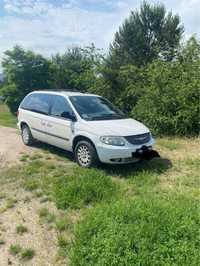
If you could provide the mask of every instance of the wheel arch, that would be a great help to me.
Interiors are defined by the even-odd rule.
[[[76,146],[79,141],[85,141],[83,140],[87,141],[91,143],[97,152],[94,142],[90,139],[90,138],[83,135],[77,135],[73,140],[72,146],[72,150],[74,151]]]
[[[21,121],[20,124],[20,128],[22,131],[23,126],[28,126],[30,130],[30,127],[26,121]]]

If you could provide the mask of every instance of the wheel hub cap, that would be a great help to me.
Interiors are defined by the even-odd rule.
[[[81,165],[86,166],[90,163],[91,158],[89,150],[87,146],[83,145],[82,145],[80,146],[79,146],[77,154],[78,159]]]

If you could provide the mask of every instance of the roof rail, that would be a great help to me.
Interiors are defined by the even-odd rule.
[[[71,90],[65,89],[49,89],[48,91],[62,92],[73,92],[84,93],[79,91],[80,90],[72,89]]]

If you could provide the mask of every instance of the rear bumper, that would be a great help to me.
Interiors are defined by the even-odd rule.
[[[136,156],[136,152],[142,148],[144,146],[148,148],[152,147],[155,143],[155,140],[152,138],[149,142],[142,145],[127,145],[122,147],[103,144],[97,147],[96,146],[98,156],[100,161],[104,163],[113,164],[118,164],[131,163],[139,161],[141,158],[138,156]]]

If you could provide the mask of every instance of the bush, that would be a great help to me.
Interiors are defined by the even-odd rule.
[[[155,134],[166,135],[198,135],[200,131],[199,117],[200,111],[199,102],[200,90],[199,92],[200,84],[200,79],[197,79],[197,72],[192,69],[192,64],[189,66],[180,64],[179,62],[173,63],[155,62],[148,68],[149,84],[146,88],[145,93],[138,101],[132,112],[133,116],[142,121],[153,130]],[[186,67],[188,68],[186,72]]]
[[[179,50],[178,54],[174,60],[170,61],[160,60],[156,60],[144,66],[123,65],[117,71],[115,65],[106,72],[103,77],[105,82],[108,87],[104,86],[106,90],[102,89],[99,93],[106,96],[123,110],[135,119],[142,121],[145,124],[156,134],[161,135],[168,135],[191,136],[199,135],[200,131],[200,122],[199,118],[200,112],[200,77],[199,73],[200,67],[200,42],[192,36]],[[106,69],[104,67],[104,73]]]
[[[53,188],[53,196],[58,208],[65,209],[69,207],[74,208],[79,208],[85,205],[91,204],[96,202],[109,200],[117,193],[118,187],[111,179],[111,177],[107,176],[100,172],[94,169],[86,170],[88,169],[83,169],[79,170],[75,170],[74,175],[72,176],[61,177],[57,179]]]
[[[134,201],[126,202],[119,202],[109,205],[98,206],[89,213],[82,222],[75,227],[75,240],[72,247],[71,254],[71,265],[80,266],[98,266],[145,265],[150,265],[154,266],[159,265],[198,265],[200,260],[199,246],[200,242],[199,228],[200,222],[200,213],[199,202],[196,202],[181,198],[169,201],[162,199],[152,200],[138,199]]]

